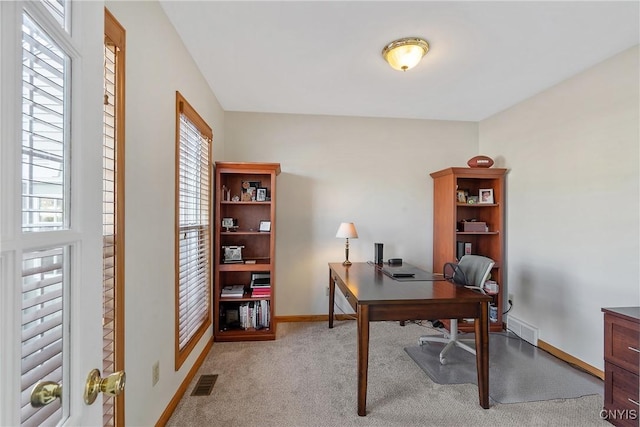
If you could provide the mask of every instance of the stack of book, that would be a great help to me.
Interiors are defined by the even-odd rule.
[[[227,285],[222,288],[221,293],[221,297],[224,298],[242,298],[244,294],[244,285]]]
[[[270,298],[270,287],[262,287],[260,288],[253,288],[252,291],[252,297],[257,298]]]
[[[270,292],[271,288],[270,283],[270,272],[264,273],[252,273],[250,287],[252,292],[251,296],[255,298],[270,298]]]

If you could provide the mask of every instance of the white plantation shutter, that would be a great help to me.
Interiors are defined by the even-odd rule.
[[[68,3],[72,0],[41,0],[41,2],[60,25],[62,27],[66,29],[68,28],[67,12],[68,8]]]
[[[211,130],[184,101],[179,101],[178,179],[177,210],[178,231],[177,240],[177,264],[178,268],[177,289],[177,351],[179,355],[186,350],[190,341],[211,323],[210,312],[211,303],[210,286],[211,253],[210,246],[210,193],[211,189],[210,156]],[[177,357],[177,366],[181,363],[182,358]]]
[[[68,217],[65,213],[69,187],[66,168],[67,138],[68,119],[65,113],[65,100],[67,96],[65,82],[65,73],[69,59],[62,51],[32,19],[25,13],[23,17],[23,32],[22,36],[23,54],[23,83],[22,87],[23,103],[22,158],[22,231],[47,231],[67,228]]]
[[[23,11],[22,20],[22,231],[27,233],[65,229],[69,227],[68,208],[69,193],[68,166],[69,117],[67,113],[69,94],[67,71],[70,66],[70,58],[27,13]],[[26,426],[55,425],[67,418],[68,403],[58,399],[43,408],[33,408],[30,403],[30,395],[34,386],[42,380],[62,382],[66,345],[66,333],[63,327],[68,271],[69,249],[66,245],[22,253],[21,315],[21,424]],[[54,17],[64,17],[64,8],[60,2],[50,1],[47,7]],[[49,5],[61,12],[56,15]]]
[[[30,394],[34,386],[45,377],[49,381],[61,382],[63,367],[63,296],[66,286],[66,248],[56,248],[23,254],[21,325],[22,334],[21,375],[21,424],[38,426],[43,424],[56,425],[62,418],[61,402],[59,399],[42,408],[33,408],[30,403]]]

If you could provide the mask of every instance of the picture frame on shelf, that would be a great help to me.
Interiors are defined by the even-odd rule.
[[[477,204],[479,199],[479,197],[477,196],[468,196],[467,199],[467,204]]]
[[[255,199],[255,188],[253,187],[249,187],[245,189],[243,188],[241,195],[241,201],[244,202],[249,202]]]
[[[227,217],[223,217],[221,223],[221,227],[225,229],[225,231],[229,232],[230,231],[236,231],[238,228],[238,220],[235,218]]]
[[[494,202],[494,198],[493,189],[479,189],[479,198],[478,203],[483,204],[493,204]]]
[[[457,202],[460,203],[467,203],[467,201],[468,191],[459,189],[456,192]]]
[[[265,202],[267,199],[267,188],[263,187],[258,187],[256,190],[256,201],[261,202]]]
[[[465,242],[464,245],[464,255],[471,255],[472,253],[472,243],[468,242]]]
[[[242,181],[241,186],[241,201],[245,202],[252,201],[256,201],[256,189],[261,186],[261,181]]]
[[[271,221],[265,220],[261,220],[259,226],[259,231],[262,232],[270,232],[271,230]]]
[[[224,263],[243,263],[242,254],[242,249],[245,246],[223,246],[224,252]]]

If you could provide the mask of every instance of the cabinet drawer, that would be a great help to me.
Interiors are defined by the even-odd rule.
[[[640,401],[639,392],[639,376],[631,373],[611,363],[605,362],[605,391],[604,408],[607,410],[608,418],[613,424],[624,426],[638,426],[638,418],[640,414],[640,407],[637,403]]]
[[[613,363],[637,375],[639,374],[640,354],[640,325],[631,321],[613,316],[606,312],[605,317],[605,361]]]

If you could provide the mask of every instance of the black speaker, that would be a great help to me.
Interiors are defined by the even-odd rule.
[[[383,244],[381,243],[374,243],[375,253],[374,258],[374,262],[377,264],[383,264]]]

